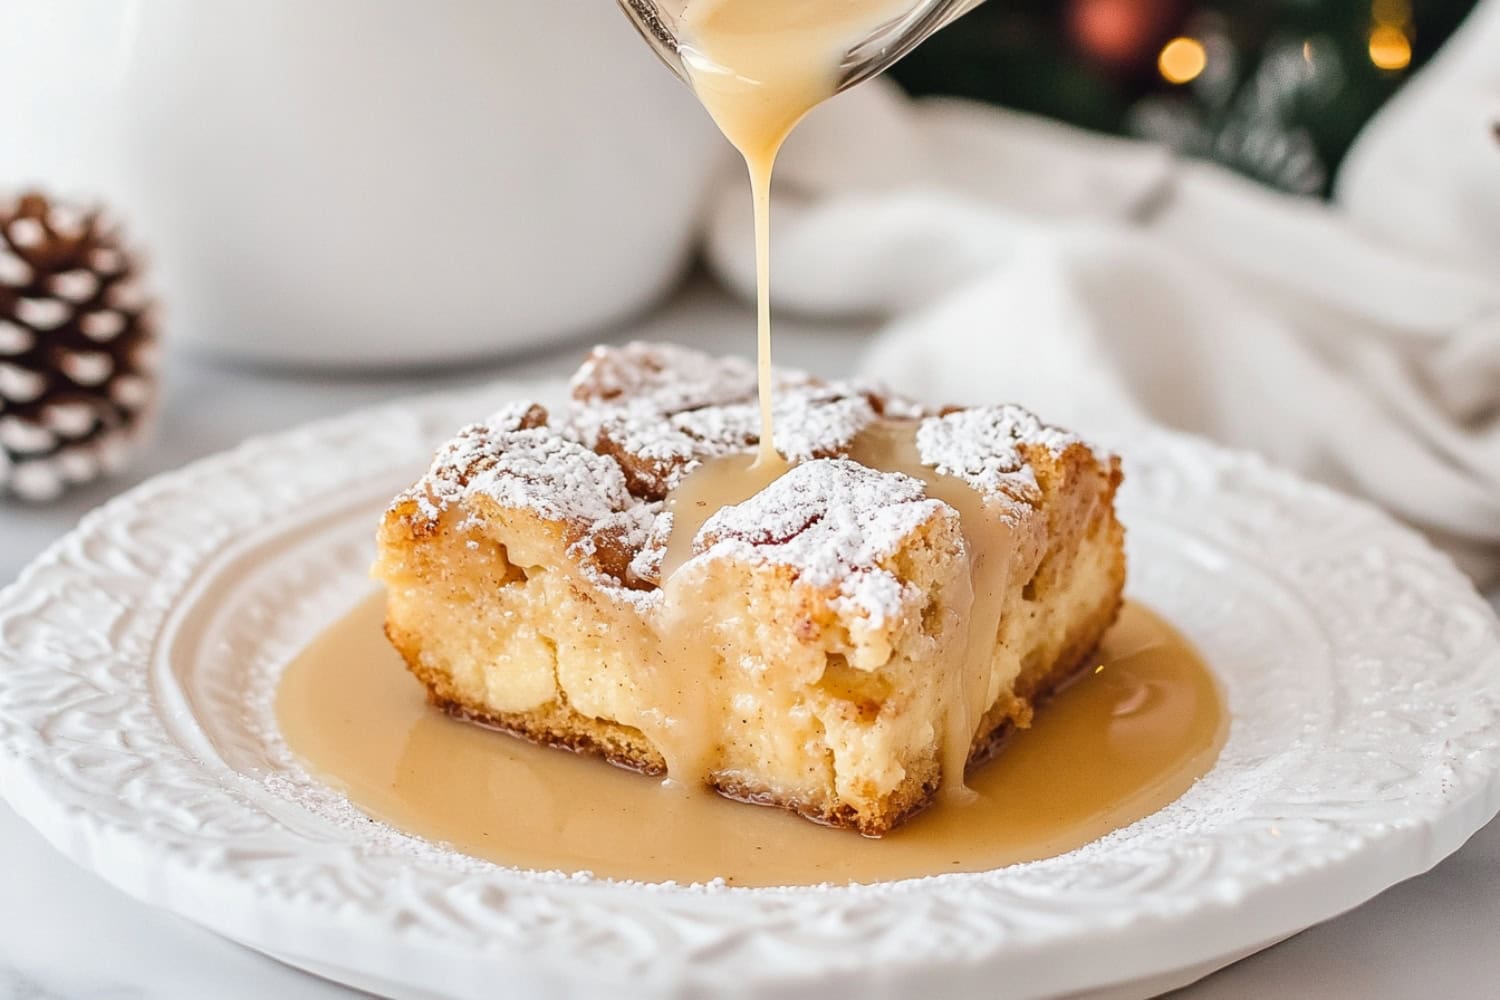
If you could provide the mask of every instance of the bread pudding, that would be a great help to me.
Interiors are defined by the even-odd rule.
[[[573,379],[570,402],[558,412],[521,402],[463,430],[440,450],[427,474],[392,503],[379,530],[375,575],[387,586],[386,633],[436,705],[459,717],[743,800],[786,808],[815,821],[880,837],[931,802],[942,788],[963,789],[963,768],[986,760],[1052,691],[1082,669],[1120,608],[1125,574],[1123,530],[1114,513],[1120,462],[1015,406],[931,409],[868,384],[779,372],[775,385],[776,447],[790,467],[747,499],[689,517],[688,489],[718,463],[748,460],[760,442],[754,366],[662,344],[596,349]]]

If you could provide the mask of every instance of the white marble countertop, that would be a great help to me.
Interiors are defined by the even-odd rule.
[[[0,853],[6,873],[0,896],[0,1000],[262,1000],[333,1000],[353,992],[292,970],[133,900],[66,861],[0,804]],[[1498,820],[1437,868],[1388,891],[1360,908],[1244,961],[1176,995],[1187,1000],[1304,996],[1343,1000],[1406,1000],[1413,997],[1477,997],[1494,995],[1500,968],[1500,829]],[[578,360],[578,345],[561,345],[527,359],[418,376],[288,376],[218,367],[168,353],[164,417],[157,442],[127,478],[81,491],[52,506],[31,508],[0,503],[0,585],[13,579],[25,563],[73,525],[84,512],[133,482],[235,444],[241,439],[391,398],[485,379],[566,374]],[[695,282],[664,310],[625,329],[603,333],[598,340],[641,336],[682,341],[716,350],[748,350],[750,316],[701,282]],[[779,325],[778,361],[830,374],[849,370],[869,328],[859,324],[835,327],[786,320]]]

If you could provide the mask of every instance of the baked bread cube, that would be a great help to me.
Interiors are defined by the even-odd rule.
[[[565,413],[521,402],[459,432],[416,485],[393,501],[379,530],[376,575],[388,588],[386,633],[436,705],[455,715],[549,745],[598,754],[615,764],[693,784],[872,836],[885,835],[953,784],[951,722],[960,718],[959,760],[977,765],[1085,664],[1120,608],[1125,574],[1123,530],[1113,512],[1120,462],[1014,406],[930,410],[870,385],[781,373],[775,386],[777,446],[794,467],[749,500],[714,512],[692,538],[690,557],[666,580],[662,568],[674,520],[667,504],[675,489],[704,464],[756,449],[759,425],[754,366],[662,344],[595,349],[576,377]],[[994,634],[971,634],[977,537],[1003,528]],[[873,431],[904,427],[922,464],[915,475],[861,465]],[[962,647],[979,651],[977,701],[955,716]],[[977,500],[968,522],[933,483],[959,484]]]

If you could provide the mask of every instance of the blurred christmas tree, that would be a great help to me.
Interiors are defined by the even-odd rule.
[[[906,58],[894,74],[912,92],[967,95],[1097,129],[1157,139],[1188,154],[1210,158],[1274,186],[1297,193],[1322,194],[1361,126],[1441,44],[1475,4],[1470,0],[992,0]]]

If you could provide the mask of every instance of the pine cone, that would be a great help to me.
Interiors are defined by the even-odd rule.
[[[139,267],[122,244],[118,230],[99,209],[82,210],[53,203],[38,193],[29,193],[15,200],[0,198],[0,493],[35,501],[51,500],[70,485],[89,481],[120,468],[138,445],[155,409],[155,321],[152,306],[137,282]]]

